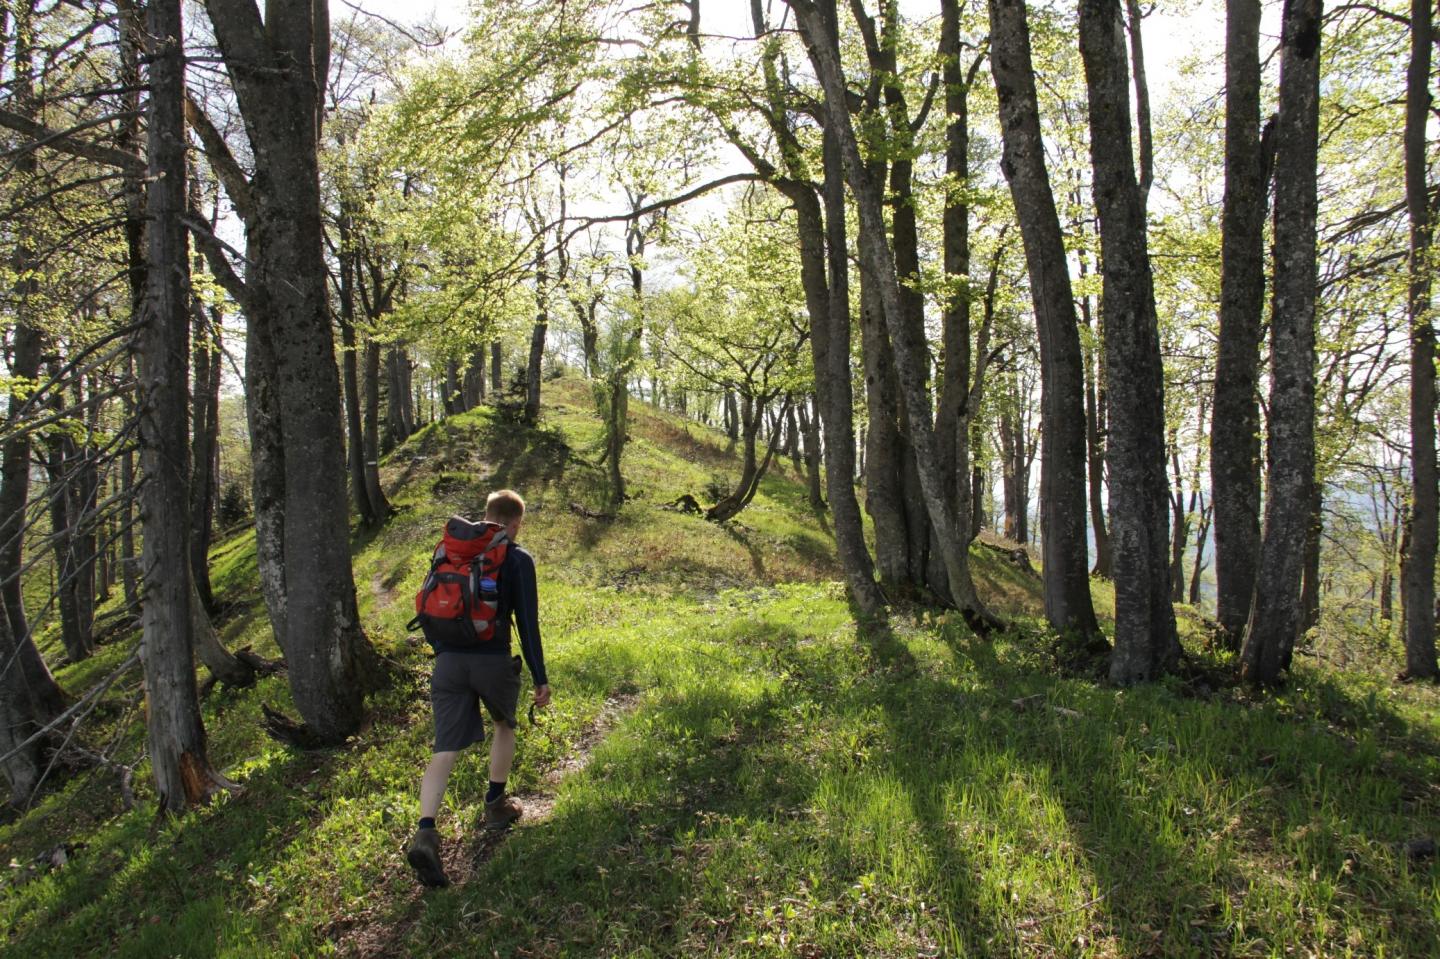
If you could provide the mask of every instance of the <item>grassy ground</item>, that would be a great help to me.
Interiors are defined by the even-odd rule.
[[[721,441],[697,427],[640,408],[625,466],[636,498],[611,521],[583,516],[603,509],[603,472],[594,466],[599,428],[581,383],[554,383],[541,430],[526,430],[481,411],[430,428],[389,459],[385,474],[401,512],[381,531],[354,541],[357,588],[371,637],[394,662],[393,683],[372,700],[372,722],[346,749],[297,754],[258,733],[259,702],[289,703],[283,675],[248,691],[215,691],[205,703],[213,759],[245,790],[176,821],[155,823],[142,770],[136,810],[123,812],[111,773],[80,773],[21,820],[0,824],[0,855],[14,863],[0,886],[0,953],[19,956],[496,955],[936,956],[1431,956],[1440,937],[1440,866],[1406,859],[1401,842],[1440,833],[1440,730],[1435,689],[1392,686],[1382,673],[1303,665],[1285,692],[1252,698],[1202,677],[1123,692],[1056,668],[1056,648],[1035,617],[1035,581],[983,548],[974,551],[981,587],[1015,622],[991,643],[974,638],[954,617],[902,611],[882,633],[860,635],[838,588],[825,527],[805,508],[803,487],[788,476],[771,477],[738,525],[724,529],[658,506],[736,470]],[[513,785],[531,813],[503,840],[475,829],[486,774],[479,755],[461,761],[441,821],[453,887],[422,892],[402,860],[429,738],[425,653],[403,635],[411,593],[445,514],[478,514],[487,489],[509,485],[525,491],[532,508],[522,538],[541,563],[543,622],[555,704],[540,727],[523,727]],[[227,642],[270,650],[248,539],[239,534],[214,552],[217,586],[232,603],[224,625]],[[109,691],[88,738],[99,747],[117,737],[127,761],[139,751],[133,675]],[[61,674],[68,689],[84,690],[126,657],[120,642]],[[70,842],[62,867],[33,860]]]

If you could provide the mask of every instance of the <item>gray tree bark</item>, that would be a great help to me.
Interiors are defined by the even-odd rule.
[[[870,177],[860,152],[848,110],[845,83],[838,50],[817,7],[807,0],[791,0],[812,62],[823,88],[827,126],[837,137],[846,174],[859,214],[860,260],[878,286],[895,357],[900,389],[908,419],[923,498],[943,556],[951,598],[973,630],[982,633],[1001,625],[978,598],[969,572],[967,543],[959,538],[953,505],[946,502],[934,444],[934,429],[929,396],[925,390],[928,362],[923,332],[907,325],[896,263],[888,244],[880,190]]]
[[[1314,460],[1317,161],[1322,0],[1286,0],[1282,25],[1282,46],[1276,164],[1274,304],[1271,325],[1271,377],[1265,522],[1255,587],[1240,655],[1241,679],[1254,685],[1276,682],[1297,637],[1301,621],[1300,592]]]
[[[1040,342],[1042,381],[1042,439],[1041,496],[1045,609],[1048,621],[1057,630],[1072,631],[1093,639],[1101,636],[1090,593],[1085,518],[1086,456],[1083,399],[1083,371],[1075,310],[1059,223],[1044,157],[1025,8],[1022,0],[990,0],[992,71],[996,85],[1003,138],[1002,169],[1011,187],[1024,243]]]
[[[382,486],[379,471],[380,447],[379,412],[381,347],[375,340],[367,337],[364,347],[365,363],[364,371],[363,436],[363,477],[367,492],[367,498],[375,512],[378,522],[388,518],[393,510]]]
[[[342,422],[323,255],[318,159],[319,126],[329,53],[328,4],[323,0],[271,0],[263,18],[253,0],[207,0],[206,4],[256,157],[246,234],[251,257],[248,286],[264,290],[269,307],[250,319],[252,326],[268,327],[284,460],[284,578],[286,595],[313,597],[317,601],[288,604],[285,611],[285,648],[293,697],[313,741],[338,743],[360,727],[365,689],[375,681],[373,651],[359,624],[349,555]]]
[[[218,314],[207,315],[204,304],[193,296],[189,307],[194,321],[193,380],[192,398],[193,416],[191,460],[192,464],[190,545],[192,573],[203,608],[210,612],[217,607],[209,574],[208,554],[213,532],[219,445],[219,402],[221,382],[221,329]]]
[[[1249,614],[1260,550],[1260,452],[1259,371],[1264,289],[1263,237],[1267,182],[1261,146],[1259,36],[1261,0],[1227,0],[1225,178],[1222,219],[1221,298],[1210,451],[1216,561],[1217,615],[1226,644],[1237,650]]]
[[[9,787],[9,804],[19,809],[27,802],[39,782],[41,758],[40,742],[21,746],[44,722],[35,712],[22,670],[12,666],[18,651],[5,607],[4,595],[0,592],[0,661],[4,661],[0,673],[0,754],[7,757],[0,764],[0,769]]]
[[[191,614],[195,599],[188,551],[189,451],[187,424],[188,265],[182,215],[185,209],[185,131],[183,113],[183,57],[180,0],[151,0],[146,16],[150,87],[148,147],[149,165],[147,252],[147,295],[137,350],[139,361],[141,466],[146,478],[141,494],[145,596],[141,656],[145,674],[148,749],[162,812],[179,813],[202,801],[226,784],[210,766],[195,682]]]
[[[1404,676],[1416,679],[1435,679],[1440,672],[1437,666],[1434,579],[1437,544],[1440,534],[1437,523],[1435,332],[1430,312],[1433,265],[1430,260],[1433,232],[1428,197],[1426,142],[1426,128],[1431,100],[1429,86],[1433,36],[1432,0],[1411,0],[1411,57],[1407,73],[1405,141],[1406,198],[1409,216],[1408,309],[1411,333],[1411,380],[1410,417],[1413,475],[1410,551],[1405,567],[1404,614],[1406,661]]]
[[[1109,432],[1107,450],[1116,613],[1115,639],[1109,679],[1121,685],[1155,679],[1177,667],[1181,653],[1171,599],[1167,546],[1168,486],[1165,459],[1165,426],[1162,367],[1143,199],[1131,156],[1131,124],[1123,22],[1118,0],[1080,0],[1080,46],[1085,68],[1089,105],[1093,187],[1100,226],[1107,367],[1112,371],[1108,397]]]
[[[29,498],[32,444],[29,432],[12,434],[0,449],[0,589],[33,713],[44,720],[59,714],[64,707],[65,698],[33,640],[24,604],[21,574],[25,519]],[[14,289],[17,307],[9,368],[12,376],[34,381],[40,370],[43,336],[32,322],[27,304],[37,285],[34,278],[18,280]],[[33,4],[19,4],[15,11],[13,46],[13,69],[10,80],[16,109],[30,120],[38,115],[33,90]],[[12,265],[17,277],[25,277],[29,267],[29,229],[23,216],[14,224],[18,233]],[[23,178],[35,173],[36,163],[33,152],[24,151],[14,160],[15,171]],[[9,393],[7,419],[12,427],[17,421],[23,401],[18,391]]]

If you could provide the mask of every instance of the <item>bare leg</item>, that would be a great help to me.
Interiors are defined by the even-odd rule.
[[[505,782],[512,766],[516,745],[516,731],[502,722],[496,722],[493,726],[493,735],[490,753],[490,764],[489,779],[495,782]]]
[[[422,778],[420,804],[422,818],[434,818],[438,813],[451,772],[458,756],[458,751],[435,752]],[[514,737],[511,730],[511,755],[513,756]]]

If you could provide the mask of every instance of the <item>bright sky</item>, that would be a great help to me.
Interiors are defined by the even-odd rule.
[[[1224,15],[1220,0],[1153,0],[1142,5],[1155,8],[1144,20],[1145,55],[1153,96],[1157,105],[1169,94],[1181,63],[1190,56],[1219,56],[1223,47]],[[357,7],[399,22],[415,22],[431,15],[447,27],[458,29],[465,25],[468,0],[334,0],[331,18],[341,18]],[[701,6],[702,28],[705,33],[733,36],[751,35],[749,4],[745,0],[703,0]],[[931,0],[900,0],[903,11],[914,17],[938,16],[938,5]],[[1270,3],[1265,25],[1279,31],[1275,21],[1278,5]],[[785,12],[782,0],[766,0],[774,18]]]

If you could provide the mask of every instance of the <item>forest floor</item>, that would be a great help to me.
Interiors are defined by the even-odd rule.
[[[398,512],[381,530],[354,535],[355,576],[368,633],[390,662],[391,683],[372,698],[369,724],[345,748],[302,753],[269,740],[260,729],[260,704],[290,705],[283,673],[246,690],[215,689],[204,700],[211,758],[242,790],[181,818],[158,821],[144,765],[134,775],[136,807],[126,811],[113,769],[58,770],[60,784],[23,817],[0,821],[0,954],[8,956],[1089,956],[1432,956],[1440,939],[1440,862],[1406,853],[1406,842],[1440,836],[1440,696],[1434,688],[1396,685],[1394,641],[1330,629],[1304,648],[1286,688],[1258,696],[1232,686],[1225,657],[1205,650],[1203,620],[1183,606],[1188,675],[1136,689],[1113,689],[1043,627],[1036,578],[979,545],[972,553],[982,593],[1012,624],[989,641],[971,635],[957,617],[904,607],[883,630],[858,628],[839,587],[829,533],[787,463],[736,522],[723,528],[661,506],[739,471],[721,436],[637,403],[625,465],[634,499],[607,519],[596,419],[585,383],[552,381],[540,427],[524,428],[486,408],[428,427],[388,458],[383,471]],[[538,557],[546,654],[556,702],[536,726],[523,722],[512,788],[527,803],[527,817],[498,839],[477,829],[486,777],[482,751],[461,759],[440,820],[452,887],[422,890],[403,860],[430,738],[426,649],[403,631],[414,589],[447,514],[479,515],[488,490],[516,487],[531,506],[521,541]],[[238,531],[212,554],[226,642],[275,656],[256,583],[252,535]],[[110,686],[81,738],[95,751],[136,762],[143,748],[137,671]],[[109,675],[133,649],[133,635],[117,631],[94,658],[58,671],[73,696]],[[1095,594],[1102,616],[1114,601],[1100,582]]]

